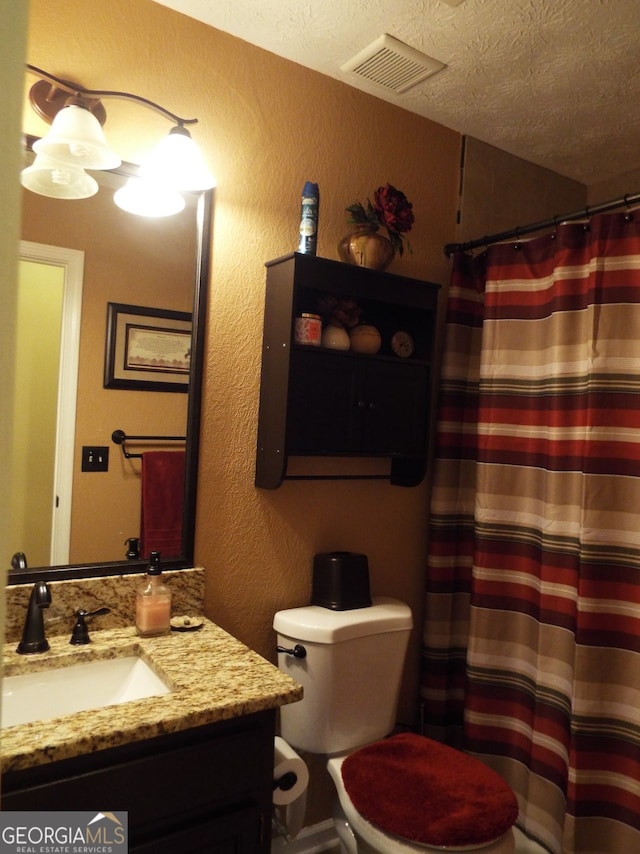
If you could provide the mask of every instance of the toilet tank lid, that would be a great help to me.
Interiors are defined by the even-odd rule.
[[[273,626],[277,632],[295,640],[322,643],[335,643],[358,637],[396,631],[409,631],[412,626],[412,617],[410,608],[398,600],[386,597],[374,597],[370,607],[337,611],[314,605],[280,611],[275,614]]]

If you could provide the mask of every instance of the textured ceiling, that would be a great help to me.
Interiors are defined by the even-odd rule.
[[[154,0],[164,5],[283,57],[364,90],[397,105],[587,185],[640,167],[640,0]],[[385,33],[446,64],[445,68],[401,95],[342,70],[341,66]]]

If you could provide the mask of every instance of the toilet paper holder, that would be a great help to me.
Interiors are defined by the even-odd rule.
[[[279,789],[283,791],[288,791],[296,785],[298,780],[298,775],[292,771],[286,771],[280,778],[273,780],[273,790]]]
[[[274,743],[273,792],[272,800],[274,807],[273,821],[278,833],[282,835],[289,840],[294,839],[303,827],[306,813],[307,791],[309,779],[309,772],[306,764],[290,745],[279,736],[275,736]]]

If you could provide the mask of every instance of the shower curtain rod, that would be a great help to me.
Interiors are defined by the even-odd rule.
[[[593,215],[610,211],[623,206],[630,207],[640,202],[640,192],[626,194],[622,197],[592,206],[588,206],[578,211],[569,214],[557,215],[551,218],[523,226],[517,226],[510,230],[490,235],[467,242],[446,244],[444,248],[444,253],[448,258],[454,251],[465,251],[509,239],[514,238],[519,238],[539,230],[557,226],[564,222],[588,218]]]

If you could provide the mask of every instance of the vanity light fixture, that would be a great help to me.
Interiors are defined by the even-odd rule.
[[[138,177],[131,177],[114,195],[114,201],[123,210],[141,216],[160,217],[169,216],[180,212],[185,206],[185,200],[181,193],[171,187]]]
[[[34,144],[34,151],[72,166],[99,170],[115,168],[120,165],[121,159],[108,145],[99,121],[92,112],[88,102],[79,95],[74,95],[66,100],[62,108],[54,116],[50,132]]]
[[[179,191],[210,189],[215,186],[215,180],[207,168],[197,147],[185,125],[194,124],[199,120],[182,118],[146,98],[125,92],[105,90],[90,90],[55,76],[28,63],[27,68],[42,78],[30,89],[29,98],[34,110],[53,126],[48,134],[32,145],[37,156],[33,164],[22,171],[21,182],[26,188],[42,195],[64,199],[86,198],[97,191],[97,182],[83,170],[88,169],[102,170],[116,168],[122,161],[109,147],[101,127],[107,117],[100,98],[111,97],[132,100],[157,111],[176,124],[151,154],[148,161],[139,168],[139,177],[130,179],[125,187],[115,193],[114,199],[119,206],[132,213],[147,216],[166,216],[183,210],[185,202]]]
[[[32,165],[24,169],[21,175],[21,182],[24,187],[35,193],[53,198],[66,199],[80,199],[87,198],[96,194],[99,188],[97,181],[92,177],[80,166],[75,166],[53,159],[45,154],[38,153]]]

